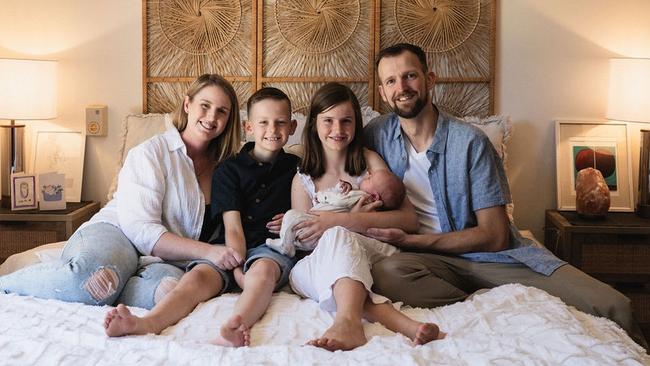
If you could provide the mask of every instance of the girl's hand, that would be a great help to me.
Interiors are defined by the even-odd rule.
[[[271,233],[278,234],[280,233],[281,226],[283,217],[284,217],[284,213],[280,213],[272,217],[271,221],[269,221],[266,225],[266,227]]]
[[[241,289],[244,289],[245,279],[245,275],[241,266],[237,267],[233,270],[233,274],[236,282]]]
[[[208,253],[204,258],[214,263],[218,267],[224,270],[230,270],[234,268],[239,266],[243,261],[243,256],[232,248],[222,245],[212,245]]]
[[[372,212],[376,211],[383,206],[383,201],[379,200],[375,200],[373,196],[368,194],[364,194],[350,210],[351,213],[362,212]]]
[[[296,240],[303,242],[317,241],[327,229],[339,225],[337,218],[340,214],[324,211],[309,211],[308,213],[315,216],[315,217],[301,222],[295,225],[293,229],[296,234]]]
[[[366,231],[366,235],[383,242],[388,243],[400,245],[404,244],[405,241],[408,235],[403,230],[395,228],[370,228]]]

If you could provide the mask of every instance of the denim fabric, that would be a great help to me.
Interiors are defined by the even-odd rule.
[[[91,305],[112,305],[118,300],[126,305],[150,308],[154,306],[154,292],[163,277],[180,277],[174,266],[158,264],[145,267],[136,278],[132,278],[138,269],[139,253],[119,228],[107,223],[96,223],[79,229],[70,238],[65,246],[60,259],[56,261],[36,264],[22,269],[0,278],[0,291],[49,299],[54,299],[71,302],[80,302]],[[117,277],[117,285],[109,291],[109,296],[102,299],[94,299],[87,290],[87,281],[94,272],[103,268],[114,271]]]
[[[289,257],[276,251],[264,244],[247,250],[247,258],[243,268],[245,274],[255,261],[262,258],[267,258],[272,260],[279,265],[281,273],[275,288],[276,291],[288,284],[290,271],[295,265],[298,260],[294,257]]]
[[[215,296],[219,296],[226,292],[230,292],[237,289],[237,285],[232,270],[225,270],[220,268],[216,265],[210,261],[205,259],[196,259],[198,260],[173,262],[176,265],[182,268],[184,267],[185,271],[188,272],[194,267],[199,264],[205,264],[209,266],[215,270],[219,275],[222,279],[223,285],[221,289]],[[213,244],[216,245],[224,245],[222,244]]]
[[[458,231],[477,226],[477,221],[474,212],[480,209],[511,203],[510,193],[504,168],[498,154],[485,134],[477,128],[440,111],[438,117],[436,131],[432,142],[426,153],[431,165],[428,173],[431,187],[435,199],[442,232]],[[403,137],[398,117],[393,113],[374,118],[364,129],[366,146],[380,154],[392,171],[402,179],[408,165],[407,140]],[[501,252],[479,253],[469,253],[462,256],[473,261],[482,262],[513,263],[521,262],[537,272],[548,275],[565,263],[544,248],[535,246],[531,240],[521,237],[515,227],[511,224],[510,248]]]

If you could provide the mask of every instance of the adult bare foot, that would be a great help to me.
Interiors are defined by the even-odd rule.
[[[126,306],[120,303],[117,307],[108,312],[105,318],[104,325],[106,334],[111,337],[116,337],[133,334],[148,334],[144,329],[144,320],[132,314]]]
[[[446,334],[440,331],[438,326],[433,323],[420,323],[412,339],[413,343],[417,345],[422,345],[430,342],[434,340],[443,339]]]
[[[220,329],[220,336],[210,342],[216,345],[222,346],[233,347],[250,346],[250,330],[242,323],[242,319],[240,315],[235,315],[228,320]]]
[[[343,350],[350,350],[363,345],[367,342],[361,323],[355,324],[345,321],[335,321],[335,323],[319,338],[307,342],[306,344],[326,349],[330,351]]]

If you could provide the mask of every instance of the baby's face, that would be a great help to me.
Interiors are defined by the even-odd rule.
[[[359,188],[363,191],[369,194],[373,197],[373,200],[381,200],[381,196],[376,186],[375,181],[373,178],[372,174],[368,173],[365,178],[361,181]]]

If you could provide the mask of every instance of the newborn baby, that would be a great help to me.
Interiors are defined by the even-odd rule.
[[[388,170],[380,170],[373,173],[368,172],[360,184],[358,189],[354,189],[351,183],[341,180],[333,187],[322,191],[316,192],[313,206],[311,210],[318,211],[349,212],[362,197],[369,195],[370,197],[367,203],[381,200],[383,209],[390,210],[399,208],[406,194],[404,185],[401,180]],[[300,232],[294,232],[293,227],[300,222],[314,217],[314,215],[293,209],[285,212],[280,231],[280,239],[266,239],[266,245],[287,256],[294,257],[296,248],[302,250],[313,250],[318,240],[307,242],[294,239]]]

